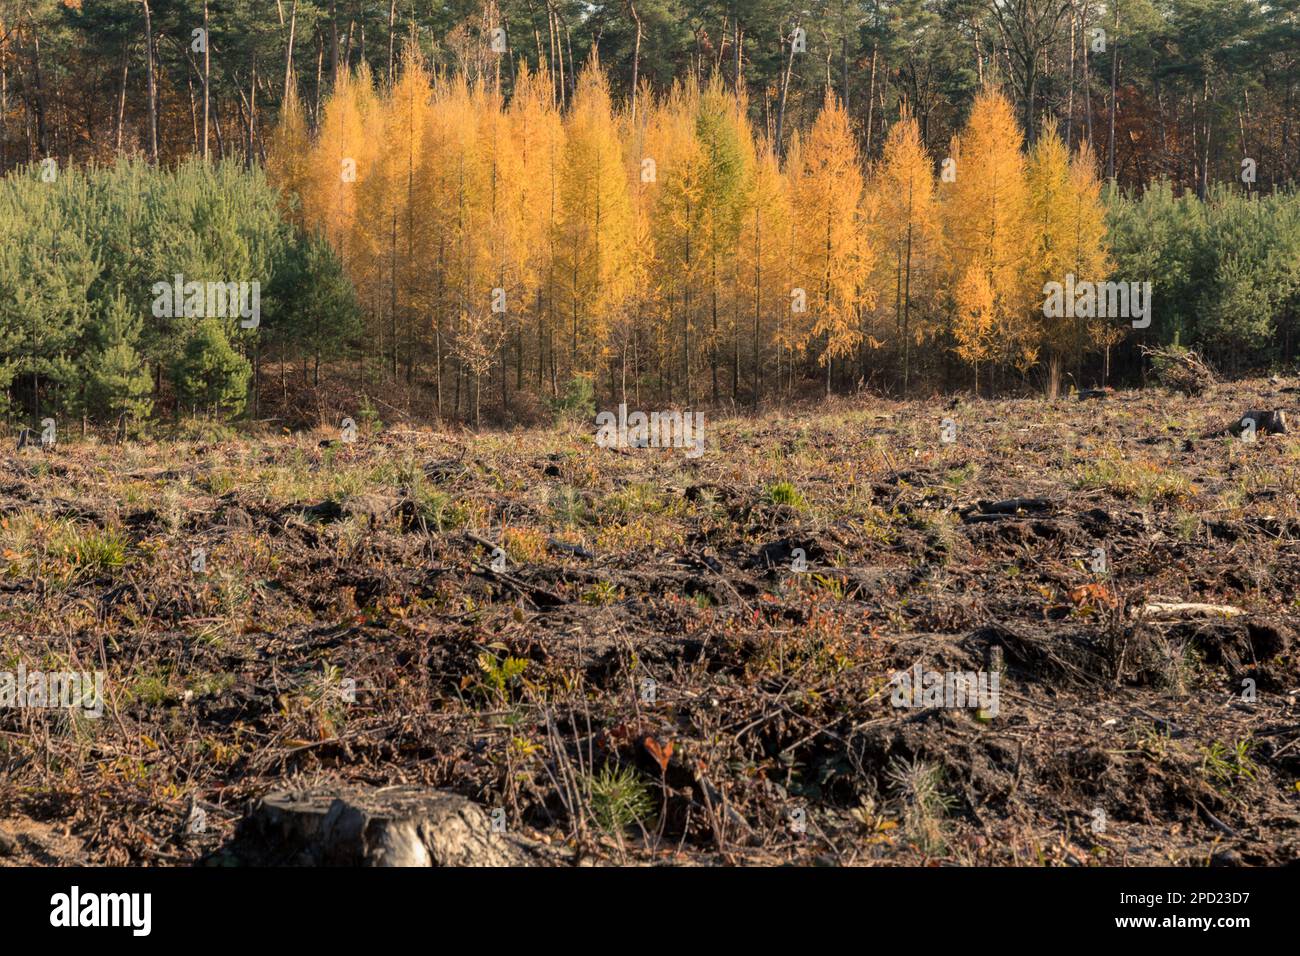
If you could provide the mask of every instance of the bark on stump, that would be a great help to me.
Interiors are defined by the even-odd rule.
[[[240,861],[260,865],[415,867],[444,866],[535,866],[567,862],[560,852],[509,833],[494,832],[488,816],[473,802],[453,793],[411,786],[397,786],[371,790],[355,787],[273,792],[251,806],[240,826],[232,851]]]
[[[1249,409],[1241,417],[1238,421],[1229,427],[1233,434],[1240,435],[1246,420],[1253,421],[1256,432],[1262,434],[1287,434],[1288,430],[1285,413],[1281,410]]]

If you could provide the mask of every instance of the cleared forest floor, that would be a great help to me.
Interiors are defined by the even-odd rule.
[[[236,862],[227,848],[247,802],[288,784],[424,785],[456,791],[503,815],[509,829],[597,861],[678,863],[1279,864],[1300,860],[1300,435],[1212,436],[1248,408],[1293,408],[1293,392],[1254,380],[1188,398],[1150,389],[1097,401],[847,400],[799,415],[705,419],[707,451],[597,448],[592,426],[476,435],[396,430],[335,442],[333,432],[196,444],[78,444],[5,453],[0,467],[0,670],[106,670],[103,717],[49,709],[0,708],[0,863],[170,864]],[[997,671],[997,708],[895,706],[894,674]],[[1231,606],[1242,613],[1148,609],[1181,601]]]

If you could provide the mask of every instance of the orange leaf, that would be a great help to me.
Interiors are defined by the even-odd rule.
[[[653,737],[645,737],[643,743],[646,750],[656,761],[660,766],[662,771],[666,772],[667,767],[673,751],[673,743],[669,741],[661,747]]]
[[[1113,608],[1117,606],[1117,600],[1115,596],[1105,585],[1098,583],[1091,583],[1070,589],[1067,593],[1070,601],[1077,606],[1103,604]]]

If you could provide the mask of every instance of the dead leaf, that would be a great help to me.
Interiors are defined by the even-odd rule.
[[[652,737],[645,737],[643,743],[645,748],[661,767],[661,771],[666,772],[674,748],[671,740],[662,746]]]
[[[1067,592],[1068,598],[1076,607],[1105,605],[1112,608],[1117,607],[1118,601],[1114,594],[1102,583],[1090,583],[1078,587],[1072,588]]]

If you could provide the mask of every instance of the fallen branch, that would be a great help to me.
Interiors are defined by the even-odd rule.
[[[1170,603],[1159,602],[1146,604],[1139,609],[1134,608],[1134,616],[1157,621],[1166,620],[1184,620],[1200,617],[1223,617],[1227,618],[1245,615],[1245,610],[1233,606],[1191,602],[1176,602]]]

